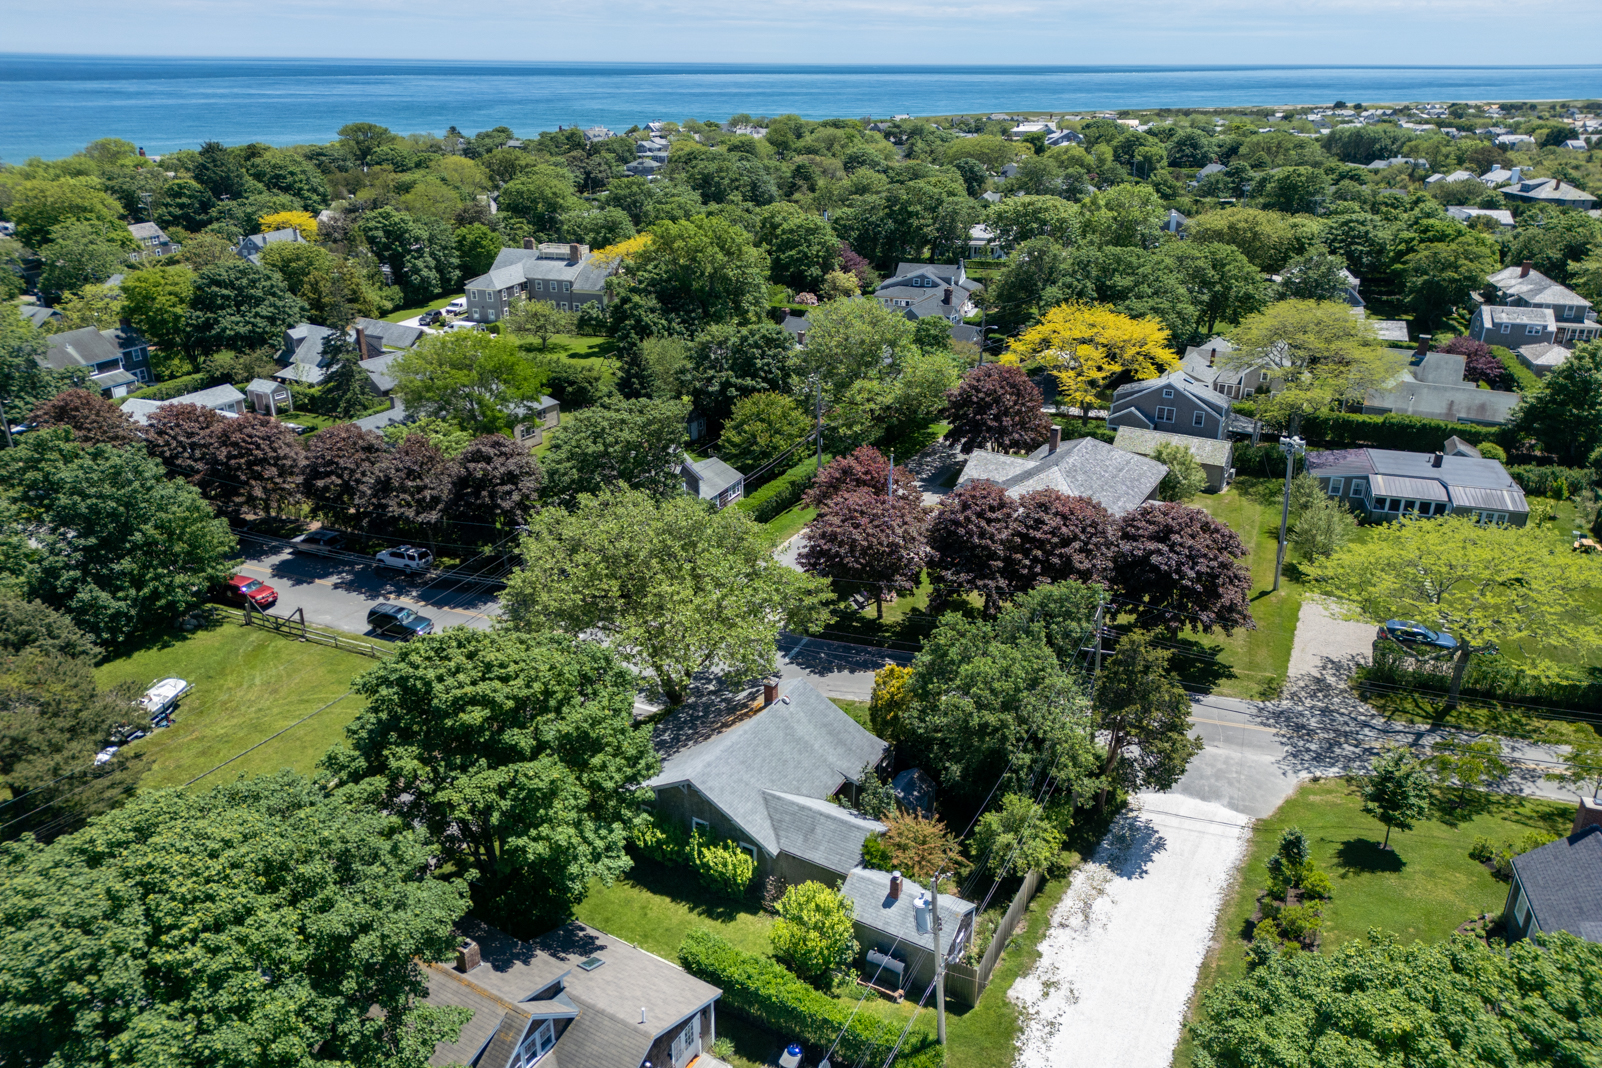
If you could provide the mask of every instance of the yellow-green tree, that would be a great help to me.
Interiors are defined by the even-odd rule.
[[[263,215],[258,220],[262,233],[269,233],[277,230],[293,228],[299,231],[306,241],[315,241],[318,234],[317,222],[314,216],[304,211],[285,211]]]
[[[1224,368],[1234,370],[1258,368],[1267,369],[1276,384],[1284,386],[1276,392],[1257,397],[1258,416],[1275,425],[1295,427],[1301,416],[1339,404],[1361,403],[1365,395],[1394,381],[1407,366],[1407,354],[1386,348],[1369,323],[1352,315],[1350,307],[1340,302],[1298,300],[1282,300],[1243,320],[1229,336],[1237,348],[1219,361]]]
[[[1061,400],[1080,408],[1086,419],[1100,392],[1121,372],[1137,379],[1151,379],[1178,367],[1179,363],[1170,346],[1170,334],[1156,319],[1136,319],[1118,312],[1109,306],[1072,302],[1056,306],[1045,313],[1040,322],[1011,341],[1002,361],[1009,364],[1043,363],[1058,381]]]
[[[871,730],[877,737],[889,742],[899,741],[905,722],[905,714],[910,706],[912,696],[909,685],[913,675],[913,669],[888,662],[875,673],[869,708]]]

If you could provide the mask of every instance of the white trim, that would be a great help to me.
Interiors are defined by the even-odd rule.
[[[1329,479],[1327,492],[1329,497],[1341,497],[1344,487],[1344,479],[1339,477],[1333,477]]]

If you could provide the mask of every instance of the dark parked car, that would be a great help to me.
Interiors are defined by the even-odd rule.
[[[1434,631],[1415,621],[1392,619],[1385,622],[1384,631],[1390,638],[1403,644],[1416,645],[1428,645],[1443,649],[1455,649],[1458,643],[1450,634]]]
[[[343,550],[346,545],[346,539],[344,535],[336,531],[328,529],[319,529],[299,536],[291,540],[294,551],[329,554]]]
[[[433,621],[404,606],[387,601],[382,601],[372,607],[366,617],[369,627],[385,636],[407,639],[429,634],[433,629]]]
[[[438,310],[423,312],[419,317],[418,322],[420,326],[432,326],[443,318],[443,313]]]

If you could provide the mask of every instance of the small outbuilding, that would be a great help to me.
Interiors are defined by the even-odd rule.
[[[1213,439],[1125,426],[1118,428],[1113,447],[1150,458],[1158,447],[1165,444],[1175,444],[1185,447],[1194,455],[1207,477],[1207,491],[1220,493],[1229,483],[1232,473],[1232,456],[1233,444],[1228,440]]]
[[[935,964],[932,899],[927,889],[901,874],[859,867],[849,872],[841,889],[854,908],[854,931],[868,975],[876,987],[921,994],[935,978]],[[952,895],[939,895],[941,950],[948,964],[960,960],[972,937],[977,905]]]

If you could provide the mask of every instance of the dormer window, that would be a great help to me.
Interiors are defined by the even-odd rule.
[[[547,1019],[533,1026],[510,1061],[508,1068],[530,1068],[552,1049],[555,1043],[553,1022]]]
[[[1168,398],[1172,398],[1174,395],[1174,389],[1164,389],[1162,395],[1165,399]]]

